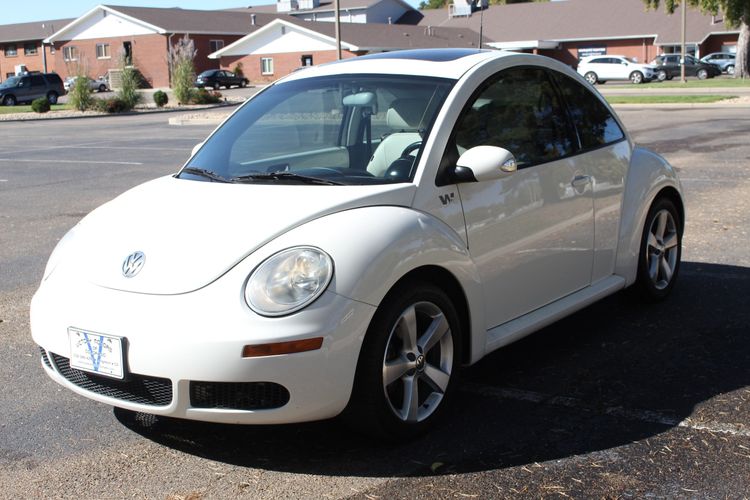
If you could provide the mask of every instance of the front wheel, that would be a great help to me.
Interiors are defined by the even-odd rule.
[[[98,91],[101,93],[106,91],[107,89],[106,85],[102,84],[100,84],[98,88]]]
[[[648,302],[654,302],[662,300],[667,297],[674,285],[679,271],[681,256],[681,243],[683,231],[683,222],[677,209],[670,199],[663,197],[655,201],[649,211],[645,223],[641,241],[635,290],[641,298]]]
[[[635,71],[629,76],[630,81],[634,84],[639,84],[643,83],[644,79],[644,75],[640,72],[639,71]]]
[[[726,69],[728,75],[734,75],[735,73],[735,68],[733,65],[729,65]]]
[[[597,74],[591,71],[590,71],[586,73],[585,72],[584,78],[589,84],[594,85],[598,82],[598,78]]]
[[[368,329],[361,351],[352,395],[346,414],[351,424],[369,434],[388,439],[414,438],[427,431],[436,421],[446,406],[455,383],[460,361],[461,327],[455,307],[446,293],[432,284],[412,282],[393,290],[379,307]]]
[[[220,84],[218,82],[213,84],[213,89],[218,91],[220,88]]]
[[[16,98],[12,95],[6,95],[3,100],[3,104],[6,106],[14,106],[17,102]]]

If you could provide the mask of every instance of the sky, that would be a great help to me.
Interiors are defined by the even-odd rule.
[[[173,7],[179,7],[187,9],[220,9],[244,7],[249,5],[272,4],[276,0],[136,0],[62,0],[38,0],[29,4],[15,0],[5,0],[0,11],[0,24],[9,24],[78,17],[99,4],[166,8]],[[405,0],[412,5],[418,5],[418,0]]]

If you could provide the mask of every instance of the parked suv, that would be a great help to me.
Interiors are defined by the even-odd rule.
[[[735,54],[720,52],[709,54],[700,59],[702,62],[718,66],[722,71],[730,75],[734,75],[735,69]]]
[[[681,54],[667,54],[656,57],[651,64],[656,67],[656,76],[659,81],[672,80],[675,76],[679,77],[681,73],[680,64]],[[720,75],[722,71],[718,66],[700,61],[690,55],[685,55],[685,75],[697,77],[702,80]]]
[[[622,56],[612,55],[600,56],[585,56],[579,63],[577,71],[591,84],[602,83],[611,80],[630,80],[633,84],[638,84],[650,81],[656,76],[653,66],[638,63],[634,60]]]
[[[0,85],[0,103],[7,106],[13,106],[18,103],[30,102],[40,97],[46,97],[51,104],[56,104],[59,96],[66,94],[61,78],[55,73],[30,73],[17,76],[10,77]]]

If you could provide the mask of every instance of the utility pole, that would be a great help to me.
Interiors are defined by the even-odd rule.
[[[341,39],[340,34],[340,7],[339,0],[335,0],[335,32],[337,51],[337,59],[341,60],[342,58]]]
[[[686,36],[687,0],[682,0],[681,25],[681,82],[686,83],[685,59],[686,57]]]

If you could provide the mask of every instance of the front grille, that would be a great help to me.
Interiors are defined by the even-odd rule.
[[[47,367],[51,369],[53,368],[48,356],[46,350],[40,346],[39,348],[41,353],[41,358],[43,362]]]
[[[201,382],[191,381],[190,386],[190,399],[192,407],[201,408],[213,408],[239,410],[255,410],[279,408],[288,403],[290,395],[286,388],[276,383],[268,382],[233,383],[215,382]]]
[[[126,380],[111,379],[86,372],[70,367],[69,359],[55,354],[50,353],[59,373],[72,383],[86,390],[105,396],[133,403],[156,406],[165,406],[170,404],[172,400],[172,384],[169,379],[145,376],[136,374],[129,374]]]

